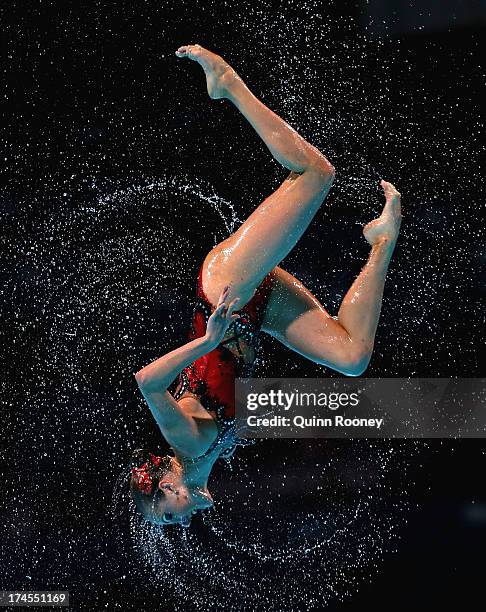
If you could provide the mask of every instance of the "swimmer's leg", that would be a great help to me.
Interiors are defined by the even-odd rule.
[[[277,267],[274,272],[274,285],[263,324],[263,329],[293,350],[315,362],[332,368],[345,374],[355,376],[362,374],[370,361],[380,314],[386,275],[398,235],[401,220],[400,205],[400,195],[392,185],[383,181],[386,202],[382,215],[363,228],[364,234],[372,248],[367,262],[343,300],[336,320],[330,316],[316,298],[292,275]]]
[[[263,279],[293,248],[308,226],[330,189],[334,178],[334,168],[322,153],[303,138],[282,119],[255,97],[236,73],[222,58],[197,45],[183,46],[177,52],[178,57],[188,57],[198,62],[206,72],[208,91],[211,97],[229,99],[250,123],[278,162],[291,171],[282,185],[259,206],[232,236],[213,249],[206,259],[203,268],[203,287],[211,302],[216,305],[222,286],[231,284],[231,293],[228,299],[239,296],[243,307]]]

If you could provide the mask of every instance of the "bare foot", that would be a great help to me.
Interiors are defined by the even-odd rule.
[[[382,180],[380,184],[383,187],[386,200],[384,208],[380,217],[367,224],[363,229],[363,233],[367,241],[372,245],[382,242],[389,242],[394,244],[398,237],[401,221],[401,195],[391,183]]]
[[[214,99],[224,98],[227,94],[227,87],[237,77],[236,73],[222,57],[213,53],[197,44],[195,45],[185,45],[180,47],[176,52],[177,57],[183,58],[186,57],[200,64],[205,72],[207,81],[207,88],[209,96]]]

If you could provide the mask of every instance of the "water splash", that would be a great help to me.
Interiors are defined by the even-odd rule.
[[[161,587],[177,594],[176,609],[185,609],[189,606],[227,609],[237,601],[240,609],[268,604],[278,609],[316,609],[335,600],[342,601],[357,591],[361,583],[377,572],[388,554],[395,549],[410,505],[409,494],[412,483],[407,477],[407,470],[422,445],[398,444],[392,449],[378,441],[367,443],[360,442],[326,458],[316,449],[311,470],[305,475],[307,496],[305,504],[298,504],[299,495],[291,485],[273,488],[270,494],[264,469],[249,469],[237,461],[237,468],[238,490],[222,475],[216,483],[216,509],[207,512],[188,529],[151,525],[141,517],[127,492],[127,482],[117,481],[112,498],[127,511],[129,531],[135,551],[151,576]],[[287,479],[287,467],[282,465],[280,472],[271,475],[271,479]],[[402,485],[398,490],[390,485],[398,472],[402,475]],[[245,460],[258,464],[258,454]],[[290,495],[288,505],[281,502]]]

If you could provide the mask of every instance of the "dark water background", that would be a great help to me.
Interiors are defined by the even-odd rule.
[[[207,524],[196,524],[182,547],[180,532],[156,542],[161,556],[151,560],[134,543],[125,501],[119,497],[116,517],[109,509],[116,480],[133,447],[166,448],[131,376],[138,368],[182,343],[189,323],[197,266],[207,252],[287,176],[229,102],[208,100],[200,67],[174,57],[178,45],[197,42],[223,54],[260,98],[327,154],[339,172],[331,194],[297,247],[281,264],[311,289],[333,315],[368,253],[360,228],[380,211],[379,177],[393,181],[403,194],[403,232],[389,272],[375,352],[366,376],[485,376],[485,235],[481,165],[484,154],[482,103],[484,80],[484,21],[449,4],[434,24],[434,11],[411,6],[408,20],[376,3],[283,2],[278,9],[264,2],[216,3],[43,2],[12,2],[0,9],[7,45],[2,57],[5,97],[0,202],[2,217],[3,406],[0,589],[70,589],[74,609],[320,609],[353,610],[372,605],[376,609],[442,608],[472,601],[481,591],[486,519],[486,445],[480,441],[331,441],[267,441],[239,452],[231,472],[218,467],[213,487],[223,506]],[[265,339],[256,376],[338,376]],[[320,549],[311,555],[302,551],[318,542]]]

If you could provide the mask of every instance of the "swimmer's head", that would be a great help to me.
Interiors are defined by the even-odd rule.
[[[213,501],[207,487],[197,487],[186,482],[182,468],[172,456],[160,457],[147,453],[138,450],[134,453],[135,461],[146,460],[138,467],[133,467],[131,472],[130,491],[138,510],[147,521],[157,525],[179,524],[185,527],[189,526],[193,515],[199,511],[213,506]]]

